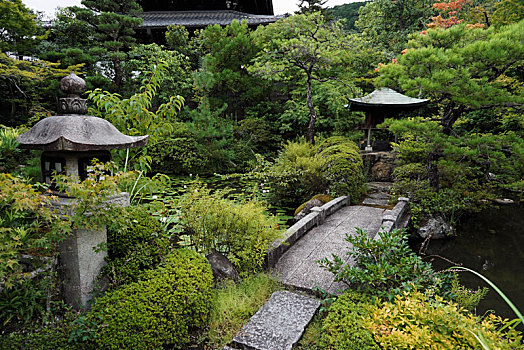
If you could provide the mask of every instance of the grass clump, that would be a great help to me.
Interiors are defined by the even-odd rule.
[[[214,290],[213,294],[211,310],[209,318],[208,345],[211,349],[220,349],[225,345],[230,342],[235,335],[240,329],[250,318],[269,298],[274,292],[280,289],[280,284],[267,273],[260,273],[245,278],[238,284],[229,282]]]

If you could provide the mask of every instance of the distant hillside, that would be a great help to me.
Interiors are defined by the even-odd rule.
[[[352,30],[356,31],[355,22],[358,18],[358,12],[360,7],[366,4],[366,2],[354,2],[350,3],[336,6],[330,9],[334,18],[339,19],[346,19],[346,27],[348,30]]]

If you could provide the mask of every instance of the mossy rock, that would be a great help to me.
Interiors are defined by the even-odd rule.
[[[301,212],[303,210],[307,203],[315,199],[316,199],[320,200],[324,205],[334,199],[333,198],[333,197],[329,195],[323,194],[317,194],[307,201],[302,204],[295,210],[294,215],[295,216]]]

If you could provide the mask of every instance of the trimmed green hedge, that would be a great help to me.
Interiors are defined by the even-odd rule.
[[[182,249],[174,252],[167,257],[160,268],[148,271],[144,276],[144,280],[129,284],[107,293],[96,300],[89,314],[90,319],[99,320],[103,326],[99,328],[99,332],[95,341],[98,347],[106,349],[154,349],[166,346],[173,348],[181,348],[188,343],[191,330],[203,327],[206,323],[210,308],[213,279],[211,269],[207,260],[197,253]]]

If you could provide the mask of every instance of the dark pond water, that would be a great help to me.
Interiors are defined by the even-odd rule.
[[[512,205],[489,209],[468,218],[457,228],[457,237],[452,239],[431,242],[427,251],[426,255],[438,255],[477,271],[489,279],[503,291],[522,313],[524,309],[524,206]],[[491,290],[485,298],[481,301],[477,309],[477,314],[481,315],[488,310],[495,310],[496,314],[509,319],[513,319],[517,317],[495,291]],[[461,283],[474,290],[479,286],[488,286],[476,276],[467,272],[460,272]],[[452,265],[438,258],[434,258],[432,262],[435,268],[439,271]]]

